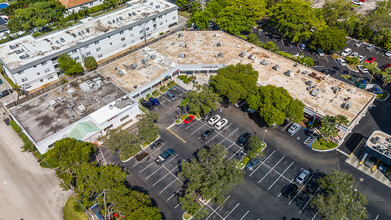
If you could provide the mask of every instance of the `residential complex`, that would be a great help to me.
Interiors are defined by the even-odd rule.
[[[36,38],[30,35],[0,45],[0,61],[3,65],[3,70],[12,81],[23,89],[29,91],[33,90],[59,79],[61,71],[58,67],[58,63],[57,58],[62,54],[68,54],[77,61],[83,63],[85,57],[92,56],[98,61],[102,60],[122,51],[146,41],[167,31],[171,27],[177,25],[178,19],[177,6],[163,0],[138,0],[128,2],[125,8],[95,18],[89,17],[82,20],[78,24],[67,29],[56,32]]]

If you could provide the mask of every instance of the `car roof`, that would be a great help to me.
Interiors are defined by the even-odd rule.
[[[168,152],[170,154],[174,154],[176,152],[172,149],[169,149],[165,152]]]

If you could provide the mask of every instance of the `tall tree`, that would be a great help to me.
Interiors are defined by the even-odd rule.
[[[106,135],[101,137],[100,140],[104,142],[106,147],[111,150],[111,153],[114,154],[118,153],[118,152],[123,155],[123,158],[129,158],[133,156],[138,153],[141,149],[141,141],[138,135],[130,133],[120,128],[116,129],[111,129],[107,131]]]
[[[326,51],[336,50],[340,50],[346,47],[347,43],[346,42],[346,35],[344,31],[343,30],[336,27],[326,27],[321,30],[318,31],[314,34],[312,44],[317,48],[321,48]]]
[[[335,136],[336,135],[338,131],[336,128],[336,118],[332,116],[327,115],[321,119],[321,126],[319,130],[323,136],[327,139],[328,139]]]
[[[84,61],[84,65],[87,69],[91,71],[91,70],[95,70],[96,69],[98,65],[95,58],[91,56],[89,56],[85,58]]]
[[[265,143],[262,141],[261,140],[258,136],[254,136],[252,135],[249,139],[247,146],[247,155],[252,158],[256,156],[262,149],[263,148]]]
[[[340,171],[333,171],[332,173],[322,178],[318,181],[323,193],[319,193],[315,196],[311,202],[312,207],[316,208],[319,212],[319,215],[323,217],[323,219],[354,219],[359,220],[368,218],[368,213],[365,207],[367,203],[367,200],[363,194],[359,191],[355,189],[355,181],[350,174],[350,176]]]
[[[258,77],[258,72],[249,64],[245,65],[239,63],[235,65],[230,65],[226,67],[219,69],[216,76],[211,77],[211,81],[210,84],[213,89],[219,94],[227,97],[231,103],[235,103],[239,100],[243,100],[247,97],[249,93],[255,90]]]
[[[344,115],[337,115],[335,121],[337,125],[337,131],[341,125],[343,125],[347,126],[349,122],[348,118]]]
[[[156,124],[159,115],[155,112],[147,112],[149,113],[138,115],[138,117],[139,121],[137,122],[138,132],[139,135],[141,139],[144,143],[150,143],[156,139],[159,133],[159,128]]]
[[[189,91],[186,96],[186,99],[181,103],[185,108],[188,104],[190,109],[189,113],[194,114],[199,114],[203,115],[208,113],[212,110],[215,110],[218,102],[221,100],[219,96],[206,86],[203,86],[200,92],[194,91]]]
[[[60,55],[58,59],[58,65],[60,69],[64,71],[65,75],[71,76],[79,74],[83,72],[84,71],[83,68],[80,63],[75,60],[72,58],[67,54],[62,54],[64,55]]]
[[[298,0],[284,0],[281,2],[276,4],[271,8],[269,12],[270,22],[277,28],[284,38],[290,39],[293,42],[300,42],[309,39],[312,35],[314,31],[322,30],[325,26],[325,22],[319,10],[311,7],[311,3],[306,1]]]
[[[354,9],[358,6],[356,6],[350,2],[342,0],[326,0],[325,4],[323,5],[322,10],[323,16],[327,24],[327,25],[332,26],[332,27],[337,25],[338,21],[339,20],[343,20],[348,18],[357,13]]]

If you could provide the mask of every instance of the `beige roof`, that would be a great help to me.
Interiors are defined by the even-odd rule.
[[[62,5],[64,5],[67,9],[70,8],[80,5],[90,2],[94,1],[96,0],[58,0],[60,1]]]

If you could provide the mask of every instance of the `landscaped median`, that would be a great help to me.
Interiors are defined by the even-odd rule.
[[[264,141],[261,141],[259,137],[255,136],[251,136],[247,145],[247,155],[235,166],[239,169],[243,169],[251,159],[255,158],[261,154],[262,154],[267,145]]]
[[[376,98],[376,100],[381,101],[386,101],[390,95],[391,94],[387,91],[383,90],[383,93],[382,94],[378,94]]]
[[[331,141],[324,139],[321,135],[311,146],[312,149],[316,151],[327,151],[334,150],[339,145]]]

